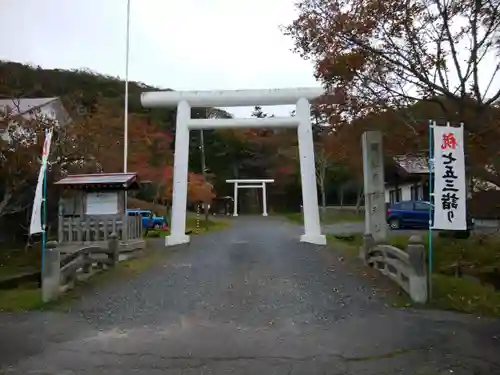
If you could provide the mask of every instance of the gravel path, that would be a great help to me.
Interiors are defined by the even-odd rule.
[[[174,374],[251,374],[255,375],[378,374],[432,375],[441,374],[500,374],[500,324],[463,315],[428,311],[406,311],[388,307],[367,282],[350,273],[331,249],[298,243],[299,227],[278,218],[238,217],[231,229],[192,238],[191,244],[170,253],[161,264],[131,280],[105,284],[99,291],[76,302],[70,313],[42,312],[23,315],[0,315],[0,364],[4,364],[4,373],[20,375],[121,374],[167,375]]]

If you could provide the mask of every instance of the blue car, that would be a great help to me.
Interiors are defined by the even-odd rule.
[[[168,222],[164,217],[160,216],[155,216],[151,210],[132,209],[128,209],[126,213],[130,216],[142,216],[142,226],[144,230],[168,228]]]
[[[422,228],[429,229],[429,220],[433,221],[434,212],[432,203],[425,201],[401,201],[390,205],[386,213],[387,222],[390,228],[394,230],[405,228]],[[470,230],[474,228],[474,220],[467,214],[467,230]]]
[[[430,202],[426,201],[403,201],[391,204],[387,210],[386,216],[388,225],[391,229],[412,228],[429,228],[429,221],[433,216],[433,208]]]

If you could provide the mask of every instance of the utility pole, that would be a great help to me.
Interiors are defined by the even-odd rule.
[[[206,163],[205,155],[204,138],[204,133],[203,129],[200,129],[200,141],[201,159],[201,163],[203,180],[206,187],[207,182]],[[208,220],[209,212],[208,203],[204,202],[203,202],[205,218],[205,222],[206,224]],[[209,119],[210,117],[210,108],[206,108],[206,118]]]

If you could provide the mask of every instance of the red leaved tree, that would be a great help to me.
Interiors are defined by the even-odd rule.
[[[427,119],[435,119],[442,123],[448,121],[453,123],[464,122],[468,145],[478,148],[469,152],[468,162],[473,174],[500,187],[500,160],[496,138],[500,127],[498,104],[500,88],[493,84],[500,70],[498,34],[500,15],[497,2],[428,0],[390,1],[340,0],[301,0],[297,3],[298,17],[285,28],[285,33],[293,38],[296,51],[314,63],[317,76],[328,90],[345,93],[345,105],[340,108],[349,114],[340,118],[346,123],[371,113],[396,120],[386,124],[385,128],[392,127],[386,135],[394,136],[385,145],[399,146],[419,137],[418,126]],[[426,113],[415,109],[419,104],[433,109]],[[392,130],[405,134],[395,138]]]
[[[197,174],[193,173],[189,173],[188,182],[188,201],[192,203],[201,202],[206,204],[210,204],[215,197],[215,194],[213,185],[205,181],[202,175]]]
[[[215,196],[214,187],[209,183],[204,181],[203,176],[195,173],[188,173],[188,187],[187,194],[188,202],[193,203],[200,202],[207,203],[211,203],[211,202]],[[173,166],[164,167],[163,178],[159,184],[158,199],[169,206],[172,202],[173,186]]]
[[[103,100],[98,103],[94,111],[89,113],[71,126],[70,135],[79,153],[84,156],[84,161],[79,168],[89,173],[101,172],[123,172],[124,142],[124,125],[123,114],[118,111],[113,102]],[[172,153],[170,149],[171,136],[157,124],[150,122],[146,116],[131,114],[128,119],[128,145],[127,170],[139,173],[141,179],[159,183],[163,178],[163,172],[166,166],[172,163]]]

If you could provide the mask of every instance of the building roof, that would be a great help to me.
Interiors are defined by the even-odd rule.
[[[429,172],[428,157],[419,155],[400,155],[393,158],[393,159],[406,173],[411,174],[428,174]]]
[[[45,98],[18,98],[0,99],[0,109],[7,107],[12,111],[11,115],[13,116],[22,115],[28,112],[44,106],[54,101],[60,99],[57,97],[49,97]]]
[[[54,184],[57,185],[75,189],[87,189],[91,188],[96,189],[118,189],[122,190],[135,189],[139,188],[139,182],[137,172],[132,172],[130,173],[108,173],[86,174],[70,175],[62,179]]]

